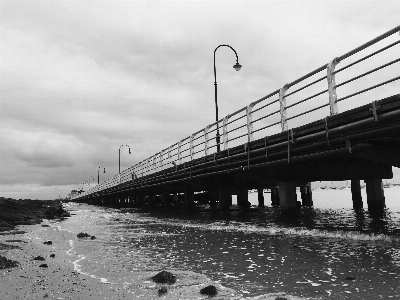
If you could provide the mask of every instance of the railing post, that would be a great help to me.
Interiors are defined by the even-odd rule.
[[[209,151],[208,152],[209,148],[208,150],[209,146],[208,133],[210,126],[209,124],[204,130],[205,146],[205,156],[207,156]]]
[[[248,138],[248,142],[250,142],[254,141],[253,135],[252,130],[253,132],[252,115],[252,110],[255,105],[256,104],[252,103],[251,104],[247,106],[246,112],[247,116],[247,120]]]
[[[229,115],[227,115],[223,120],[223,138],[224,150],[228,149],[228,137],[227,124],[229,117]]]
[[[163,166],[163,154],[164,150],[163,149],[160,153],[160,167],[162,170]]]
[[[150,159],[149,157],[146,161],[146,175],[150,174],[149,173],[149,159]]]
[[[171,163],[172,165],[171,154],[171,148],[173,146],[171,146],[169,147],[168,148],[168,159],[169,163]]]
[[[192,162],[194,149],[193,146],[193,139],[194,135],[192,134],[190,137],[190,159]]]
[[[327,70],[328,90],[329,95],[330,111],[330,115],[332,116],[337,114],[338,113],[337,100],[336,90],[335,75],[334,70],[335,72],[335,66],[340,62],[339,58],[335,57],[327,66]]]
[[[153,173],[157,172],[156,171],[156,155],[154,155],[153,158]]]
[[[279,94],[280,109],[281,119],[281,126],[282,132],[288,130],[287,119],[286,105],[286,101],[285,94],[288,89],[290,86],[287,84],[286,84],[280,89]]]
[[[182,141],[183,140],[179,141],[178,148],[178,163],[180,166],[182,158],[181,155],[181,147]]]

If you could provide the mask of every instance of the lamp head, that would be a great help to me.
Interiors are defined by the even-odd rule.
[[[238,62],[232,67],[237,71],[239,71],[242,67]]]

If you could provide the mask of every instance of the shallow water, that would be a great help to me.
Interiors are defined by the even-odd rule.
[[[86,205],[70,205],[76,215],[62,222],[53,224],[48,230],[65,230],[76,234],[82,231],[96,236],[95,240],[74,238],[69,241],[66,251],[76,270],[110,284],[120,285],[131,291],[134,299],[158,299],[157,291],[160,286],[148,279],[164,268],[178,275],[178,280],[161,299],[201,299],[208,298],[199,294],[200,289],[209,284],[215,284],[219,291],[217,299],[274,299],[280,295],[293,299],[400,299],[400,187],[393,187],[385,190],[387,208],[383,215],[372,216],[365,210],[356,211],[352,209],[350,190],[326,190],[313,192],[314,208],[302,208],[295,216],[283,217],[278,209],[270,207],[250,213],[213,214],[207,213],[189,215],[181,213],[137,213]],[[250,201],[255,205],[257,194],[249,194]],[[266,193],[266,205],[270,203]]]

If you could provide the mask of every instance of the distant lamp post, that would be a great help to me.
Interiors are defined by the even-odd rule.
[[[131,151],[129,146],[127,145],[121,145],[119,148],[119,175],[120,173],[120,163],[121,151],[121,147],[125,146],[128,147],[129,151],[129,154],[131,154]]]
[[[99,172],[100,168],[104,168],[103,174],[104,173],[106,173],[105,168],[106,167],[100,166],[98,169],[98,185],[99,183]]]
[[[88,182],[88,192],[90,189],[90,181],[92,178],[94,182],[95,178],[92,176],[90,176]]]
[[[236,56],[236,64],[232,67],[237,71],[239,71],[242,67],[238,62],[238,56],[236,52],[232,47],[228,45],[222,44],[223,45],[219,45],[214,51],[214,74],[215,82],[214,80],[215,92],[215,99],[216,113],[217,131],[216,135],[217,151],[218,153],[220,150],[220,140],[218,119],[218,113],[217,94],[217,88],[216,73],[215,54],[218,48],[225,46],[231,48],[234,52]]]

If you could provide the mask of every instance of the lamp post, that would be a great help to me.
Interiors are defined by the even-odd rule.
[[[105,168],[106,167],[100,166],[98,169],[98,185],[99,183],[99,169],[103,167],[104,168],[104,172],[102,173],[106,173]]]
[[[88,193],[90,190],[90,179],[92,179],[92,177],[94,182],[94,177],[92,176],[90,176],[88,182]]]
[[[215,54],[218,48],[225,46],[231,48],[234,52],[236,56],[236,64],[232,67],[237,71],[239,71],[240,70],[242,66],[238,63],[238,56],[236,52],[232,47],[228,45],[222,44],[223,45],[219,45],[214,51],[214,76],[215,82],[214,80],[215,92],[215,99],[216,113],[217,131],[216,135],[217,151],[218,153],[220,150],[220,137],[219,133],[218,114],[217,94],[217,88],[216,73]]]
[[[129,154],[131,154],[130,147],[127,145],[121,145],[119,148],[119,175],[120,173],[120,159],[121,147],[125,146],[128,147],[129,151]]]

